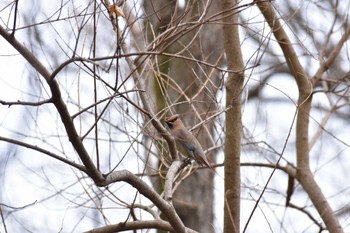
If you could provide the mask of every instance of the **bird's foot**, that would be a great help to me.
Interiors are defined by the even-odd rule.
[[[187,165],[190,165],[192,161],[193,160],[189,157],[188,157],[182,161]]]

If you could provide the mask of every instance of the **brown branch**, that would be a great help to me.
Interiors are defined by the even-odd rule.
[[[278,43],[282,50],[285,57],[287,63],[297,83],[299,88],[306,89],[302,91],[307,93],[307,96],[301,101],[305,101],[306,97],[309,97],[309,93],[311,92],[311,86],[308,77],[299,61],[299,59],[287,35],[278,19],[277,15],[272,8],[270,2],[265,0],[257,0],[255,1],[261,12],[265,18],[271,29]]]

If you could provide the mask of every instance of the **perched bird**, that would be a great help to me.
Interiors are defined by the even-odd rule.
[[[184,125],[182,121],[180,120],[178,115],[174,115],[166,119],[165,121],[175,139],[188,153],[198,164],[202,166],[204,165],[209,168],[213,170],[213,169],[210,165],[198,140],[190,133]]]

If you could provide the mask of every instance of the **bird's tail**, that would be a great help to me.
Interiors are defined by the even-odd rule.
[[[223,179],[223,178],[219,173],[218,175],[218,171],[217,173],[216,170],[210,165],[208,161],[199,156],[199,157],[196,158],[196,161],[199,165],[208,167],[210,169],[221,178]]]

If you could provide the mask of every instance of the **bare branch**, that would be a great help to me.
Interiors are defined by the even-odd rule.
[[[330,68],[330,67],[338,56],[340,51],[344,44],[349,38],[350,32],[350,26],[347,26],[345,31],[342,36],[339,40],[337,44],[333,49],[327,60],[321,63],[319,68],[315,74],[312,81],[314,86],[322,77],[322,74]]]
[[[47,155],[51,157],[74,167],[85,173],[87,173],[87,171],[85,167],[81,165],[62,157],[52,152],[34,145],[30,144],[20,141],[13,139],[0,136],[0,141],[4,141],[9,143],[14,144],[19,146],[28,148],[42,153]]]
[[[309,162],[309,116],[311,108],[311,98],[313,87],[310,80],[299,61],[299,59],[287,35],[279,21],[277,16],[271,6],[270,2],[262,0],[256,0],[257,5],[270,27],[277,41],[283,52],[285,58],[290,69],[293,74],[299,90],[298,107],[299,108],[297,117],[296,132],[297,171],[297,179],[309,196],[318,211],[324,222],[330,232],[343,232],[342,228],[337,218],[315,180],[313,175],[310,169]]]
[[[172,205],[172,201],[173,187],[174,181],[177,174],[181,168],[182,162],[183,161],[174,161],[170,166],[167,172],[167,173],[164,186],[164,199]]]
[[[317,220],[311,213],[304,208],[302,207],[296,206],[295,204],[291,203],[289,203],[288,207],[290,207],[298,210],[306,214],[320,229],[319,233],[320,232],[321,232],[325,230],[328,230],[323,226],[322,225],[318,220],[317,222]]]
[[[98,184],[101,186],[106,186],[113,183],[123,181],[128,183],[132,186],[136,188],[139,192],[150,200],[158,207],[167,218],[169,222],[176,232],[182,233],[182,232],[186,233],[186,228],[177,214],[173,206],[166,201],[152,188],[148,185],[141,179],[129,171],[125,170],[120,171],[115,171],[106,176],[105,182]]]
[[[8,105],[10,107],[13,105],[31,106],[40,106],[51,102],[51,100],[49,99],[47,100],[46,100],[35,102],[22,101],[18,100],[19,101],[6,101],[0,100],[0,104],[4,105]]]
[[[172,226],[167,222],[162,220],[150,220],[146,221],[125,222],[124,222],[117,224],[111,225],[93,229],[86,232],[87,233],[109,233],[120,232],[129,230],[150,229],[155,229],[167,231],[172,232],[176,232]],[[187,227],[187,232],[190,233],[195,233],[197,232],[192,230],[188,228]]]

